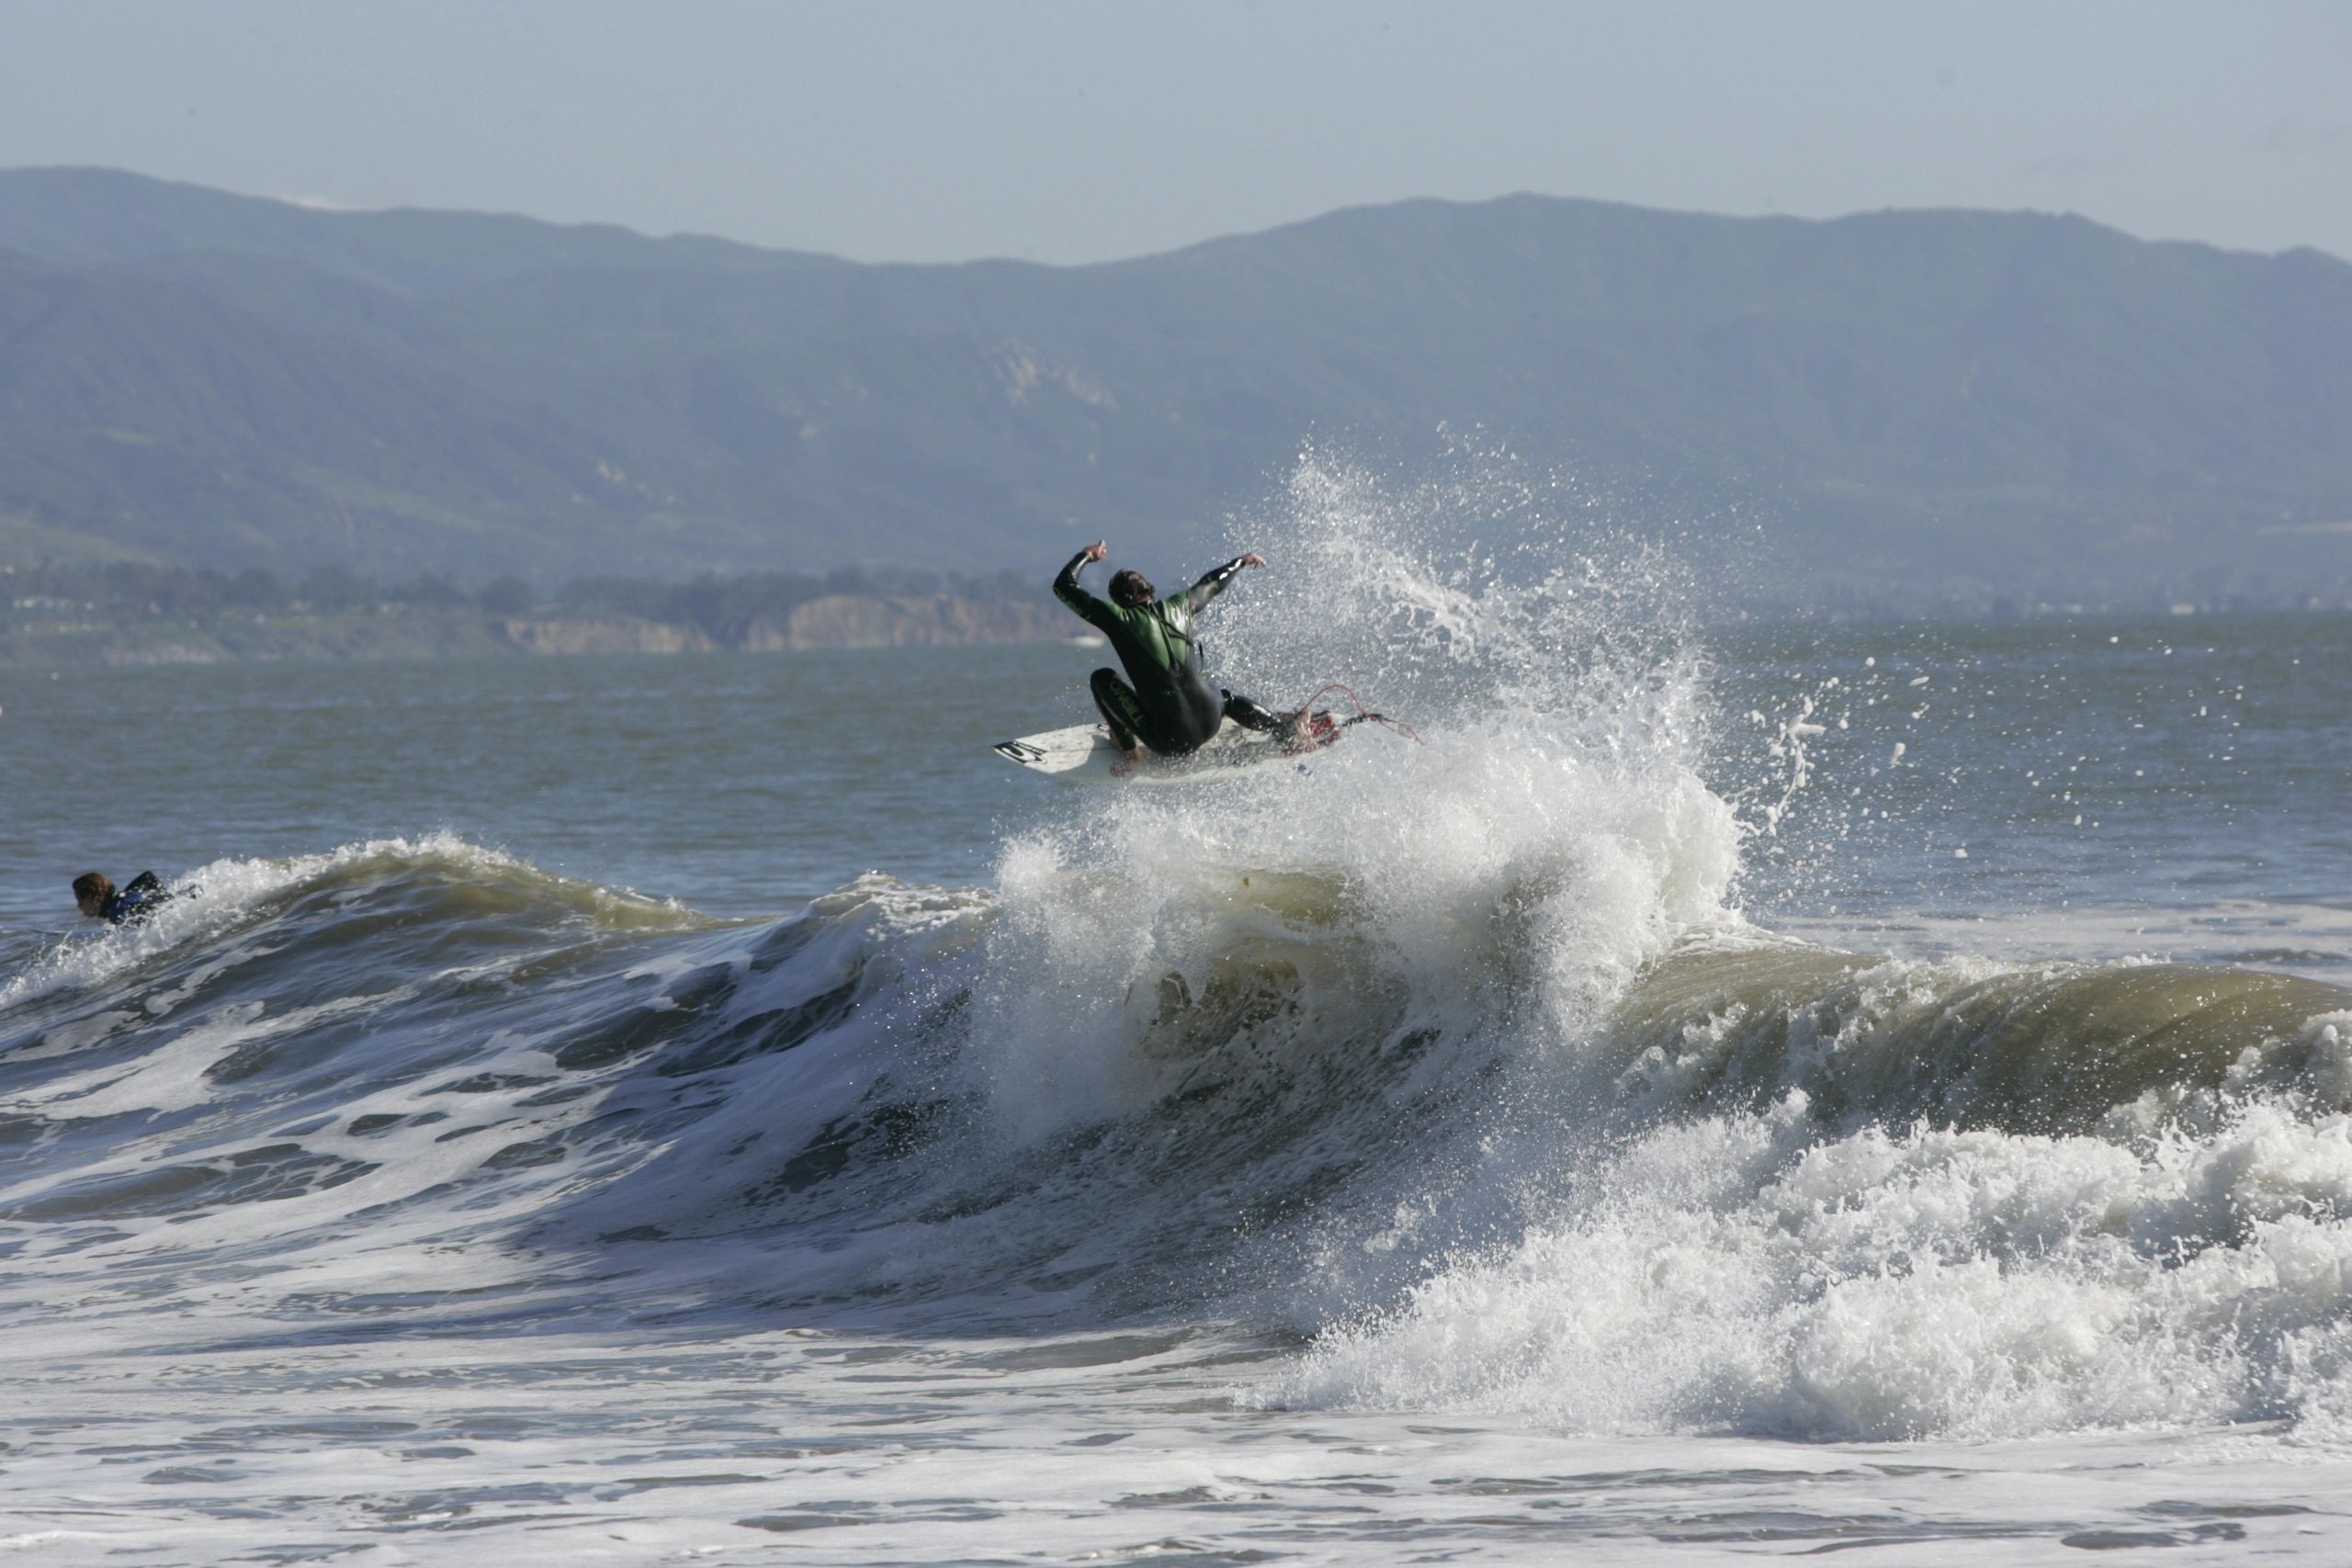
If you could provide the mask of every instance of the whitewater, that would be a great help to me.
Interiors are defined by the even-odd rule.
[[[1275,701],[1341,677],[1421,738],[1363,730],[1304,765],[1158,792],[1059,792],[990,758],[987,742],[1080,716],[1092,649],[949,649],[803,658],[6,676],[10,874],[0,892],[0,1547],[35,1563],[1662,1561],[1854,1549],[1898,1562],[2070,1562],[2084,1549],[2352,1556],[2352,917],[2346,626],[2317,617],[1944,629],[1750,627],[1708,619],[1704,572],[1594,523],[1595,501],[1485,458],[1413,482],[1314,455],[1233,534],[1272,557],[1204,623],[1221,682]],[[194,888],[142,928],[74,928],[63,882],[110,853]],[[93,736],[151,764],[76,777],[51,763]]]

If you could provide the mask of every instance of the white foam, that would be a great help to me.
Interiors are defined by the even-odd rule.
[[[1332,1330],[1295,1370],[1261,1386],[1257,1400],[1284,1406],[1482,1411],[1578,1432],[1738,1430],[1818,1438],[2024,1438],[2108,1428],[2195,1429],[2221,1423],[2292,1417],[2305,1441],[2340,1442],[2352,1259],[2352,1122],[2258,1103],[2211,1137],[2175,1134],[2136,1149],[2104,1139],[1923,1129],[1807,1142],[1803,1105],[1793,1097],[1773,1116],[1712,1119],[1653,1132],[1585,1170],[1563,1210],[1509,1247],[1444,1262],[1395,1312]]]

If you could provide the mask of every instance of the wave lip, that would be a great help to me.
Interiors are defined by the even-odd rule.
[[[1875,960],[1807,946],[1762,942],[1734,951],[1702,947],[1657,964],[1620,1001],[1609,1032],[1617,1099],[1656,1114],[1679,1109],[1761,1105],[1790,1090],[1802,1090],[1817,1122],[1875,1121],[2066,1134],[2175,1115],[2260,1088],[2295,1089],[2322,1107],[2352,1106],[2352,989],[2293,976],[2209,965]]]
[[[389,838],[355,842],[328,852],[282,860],[228,858],[189,870],[171,884],[182,892],[147,919],[131,926],[82,930],[29,960],[0,987],[0,1013],[37,999],[53,989],[92,987],[186,944],[215,942],[253,914],[302,913],[298,904],[321,911],[363,896],[377,901],[398,896],[407,903],[392,919],[402,924],[433,923],[486,926],[502,918],[522,917],[534,924],[570,917],[605,929],[661,928],[692,919],[679,904],[558,875],[448,832],[416,839]],[[361,921],[324,922],[321,926],[354,942],[370,934]]]

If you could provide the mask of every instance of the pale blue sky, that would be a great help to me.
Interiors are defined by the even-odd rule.
[[[364,6],[324,0],[0,0],[0,165],[99,164],[243,191],[356,206],[460,207],[708,233],[884,261],[1015,255],[1061,263],[1136,254],[1357,204],[1426,195],[1474,198],[1526,190],[1723,212],[1828,215],[1892,205],[2075,210],[2137,234],[2267,250],[2309,243],[2352,257],[2352,5],[2322,0],[2223,3],[1557,4],[1198,0],[1183,3],[620,4],[620,0],[416,0]]]

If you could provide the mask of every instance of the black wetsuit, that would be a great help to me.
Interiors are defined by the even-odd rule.
[[[1094,698],[1115,744],[1127,750],[1139,743],[1162,755],[1188,754],[1214,737],[1227,716],[1247,728],[1275,732],[1288,721],[1249,698],[1211,687],[1203,672],[1192,626],[1194,615],[1219,594],[1242,568],[1240,557],[1213,570],[1190,588],[1168,598],[1132,607],[1115,605],[1085,591],[1079,579],[1089,559],[1082,549],[1061,571],[1053,583],[1055,596],[1106,636],[1125,669],[1127,680],[1107,668],[1097,670],[1090,682]]]
[[[150,918],[175,895],[162,885],[153,870],[143,872],[123,887],[109,894],[100,911],[101,918],[115,925],[136,924]]]

